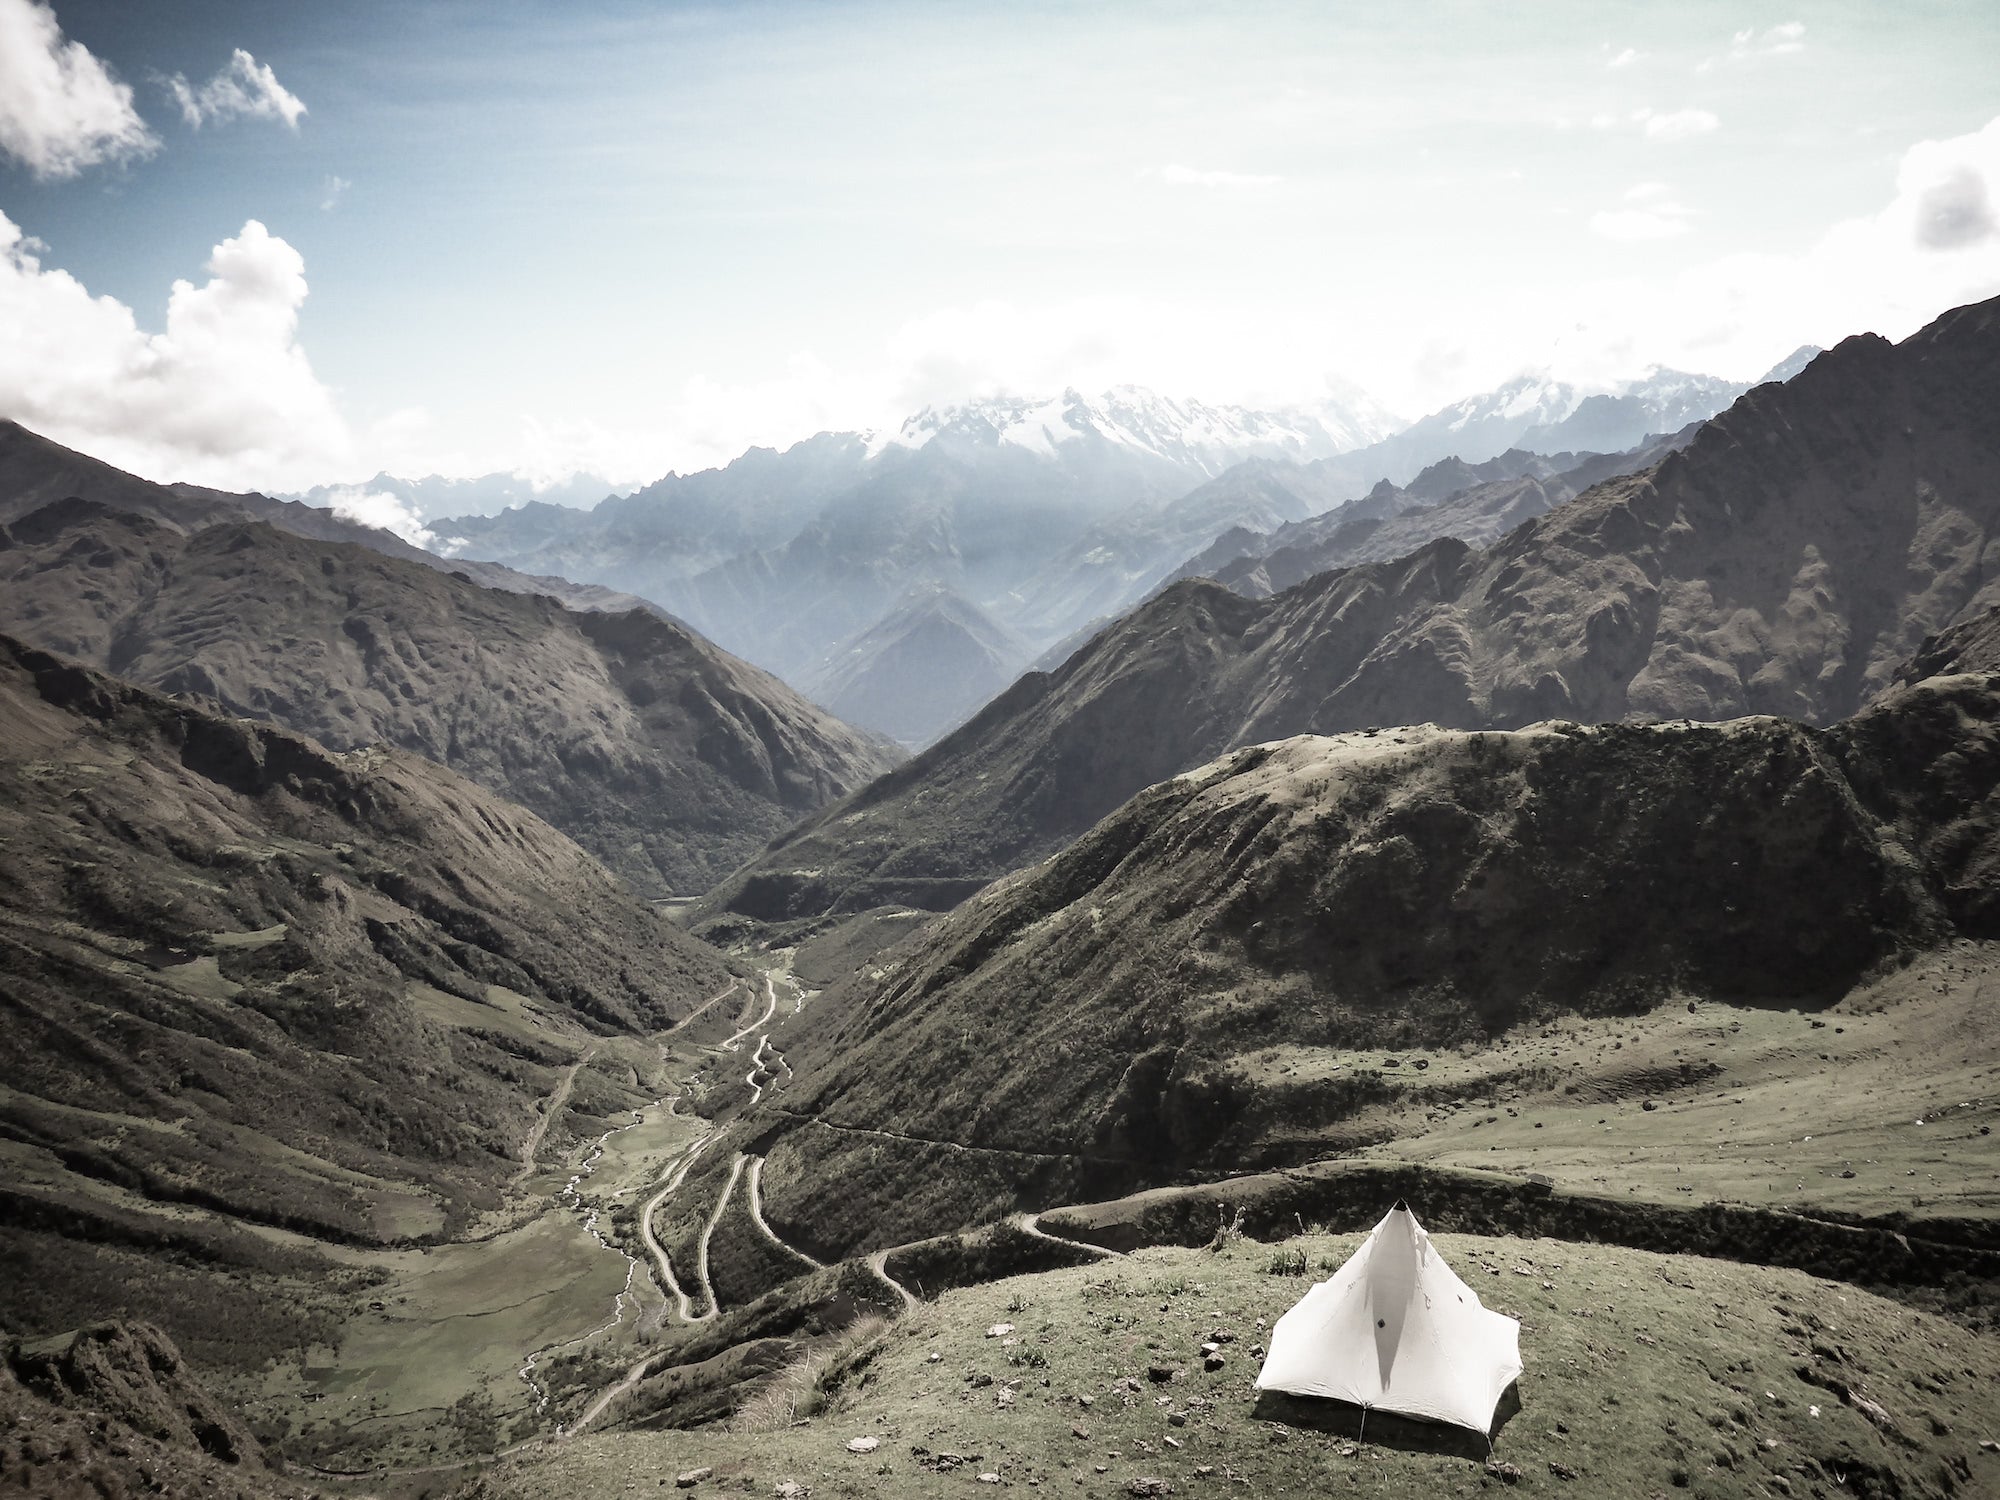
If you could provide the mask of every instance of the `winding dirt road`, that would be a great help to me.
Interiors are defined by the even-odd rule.
[[[774,979],[767,972],[763,978],[768,1002],[764,1013],[760,1018],[741,1028],[721,1043],[716,1050],[730,1052],[739,1050],[743,1039],[768,1025],[775,1014],[777,1005]]]
[[[765,1158],[758,1156],[749,1156],[747,1200],[750,1215],[755,1225],[773,1245],[814,1269],[825,1269],[825,1264],[783,1240],[770,1225],[764,1216],[761,1198],[761,1179]]]
[[[739,1152],[733,1158],[729,1176],[698,1239],[696,1275],[701,1288],[708,1300],[707,1311],[686,1321],[701,1322],[713,1319],[719,1312],[719,1299],[714,1290],[709,1271],[710,1239],[726,1210],[744,1168],[746,1156]]]
[[[667,1252],[654,1235],[651,1225],[655,1212],[683,1183],[702,1153],[716,1138],[708,1134],[690,1146],[678,1160],[667,1168],[659,1190],[641,1209],[639,1223],[642,1241],[653,1258],[661,1279],[663,1291],[673,1299],[678,1315],[683,1322],[699,1321],[692,1316],[690,1300],[675,1274]]]
[[[904,1286],[890,1275],[886,1263],[889,1256],[907,1246],[896,1246],[872,1253],[865,1259],[869,1270],[884,1284],[901,1298],[906,1311],[919,1311],[925,1305]]]
[[[1046,1242],[1084,1251],[1099,1258],[1108,1259],[1124,1258],[1123,1253],[1109,1248],[1052,1234],[1042,1229],[1039,1224],[1040,1213],[1015,1214],[1011,1221],[1029,1236]]]

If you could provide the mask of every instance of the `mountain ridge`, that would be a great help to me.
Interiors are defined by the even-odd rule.
[[[1195,579],[1171,586],[1087,644],[1053,674],[1026,677],[974,719],[890,777],[793,829],[703,903],[766,920],[898,901],[931,906],[1055,849],[1132,793],[1238,743],[1396,723],[1508,729],[1545,719],[1718,718],[1765,712],[1822,724],[1848,716],[1880,692],[1923,637],[2000,600],[1986,540],[2000,524],[2000,443],[1982,416],[2000,385],[2000,299],[1952,311],[1898,346],[1870,334],[1845,340],[1788,383],[1759,385],[1648,472],[1604,482],[1480,552],[1443,538],[1406,557],[1317,576],[1259,603]],[[1905,558],[1906,570],[1885,576],[1883,555]]]
[[[570,611],[546,595],[500,590],[345,542],[317,541],[240,517],[186,530],[87,501],[63,500],[15,518],[0,552],[0,626],[170,692],[194,693],[349,749],[380,740],[420,752],[546,814],[644,889],[699,889],[795,817],[894,763],[893,747],[839,723],[763,672],[736,661],[683,626],[648,610]]]
[[[1003,878],[828,992],[826,1018],[790,1054],[799,1079],[788,1109],[792,1126],[769,1148],[772,1212],[793,1223],[839,1223],[848,1239],[816,1242],[841,1251],[930,1228],[871,1188],[857,1204],[855,1183],[885,1181],[861,1156],[933,1141],[977,1143],[986,1170],[943,1206],[932,1187],[926,1214],[984,1213],[996,1191],[1034,1207],[1068,1194],[1242,1167],[1253,1145],[1323,1154],[1341,1146],[1340,1121],[1371,1104],[1370,1080],[1312,1060],[1443,1052],[1558,1018],[1640,1015],[1674,998],[1814,1010],[1944,944],[2000,936],[2000,673],[1974,669],[1965,652],[1848,721],[1823,731],[1776,719],[1461,731],[1428,726],[1284,739],[1237,750],[1143,791],[1056,856]],[[844,1184],[837,1210],[817,1184]]]

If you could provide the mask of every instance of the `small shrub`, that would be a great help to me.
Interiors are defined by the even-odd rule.
[[[1244,1208],[1239,1204],[1232,1219],[1226,1218],[1226,1208],[1218,1203],[1218,1228],[1206,1248],[1211,1251],[1219,1251],[1243,1238]]]
[[[1264,1267],[1266,1274],[1294,1277],[1304,1277],[1309,1266],[1304,1249],[1280,1250]]]

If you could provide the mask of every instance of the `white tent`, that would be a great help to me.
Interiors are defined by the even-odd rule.
[[[1346,1401],[1367,1408],[1488,1431],[1501,1396],[1521,1372],[1518,1320],[1484,1308],[1476,1294],[1446,1265],[1408,1209],[1399,1203],[1330,1279],[1316,1285],[1276,1323],[1256,1386],[1261,1389]]]

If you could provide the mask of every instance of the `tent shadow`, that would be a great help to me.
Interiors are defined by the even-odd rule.
[[[1517,1383],[1511,1383],[1500,1399],[1489,1433],[1359,1407],[1349,1402],[1269,1391],[1260,1392],[1252,1416],[1402,1451],[1485,1462],[1506,1425],[1521,1408]]]

